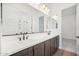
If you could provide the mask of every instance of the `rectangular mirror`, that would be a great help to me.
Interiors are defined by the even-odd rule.
[[[48,30],[50,30],[56,28],[56,21],[50,17],[41,12],[37,10],[31,6],[27,5],[29,4],[19,3],[20,4],[16,3],[2,3],[2,12],[1,10],[2,14],[3,19],[2,17],[3,24],[2,25],[3,35],[12,34],[14,34],[19,33],[17,34],[24,33],[33,33],[40,32],[38,33],[43,32],[44,32]]]

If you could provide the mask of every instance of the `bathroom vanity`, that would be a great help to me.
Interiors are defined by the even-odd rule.
[[[5,3],[3,3],[1,4],[2,8],[1,6],[2,10],[2,15],[1,13],[2,19],[1,17],[2,23],[0,24],[2,24],[1,45],[1,55],[4,56],[11,56],[9,55],[14,56],[51,56],[56,52],[59,47],[59,39],[61,32],[58,26],[59,25],[57,21],[48,15],[47,15],[42,12],[41,12],[38,10],[27,4],[25,4],[19,3],[21,4],[15,3],[11,4]]]
[[[20,51],[13,54],[10,56],[53,56],[54,53],[58,50],[59,46],[59,36],[55,36],[57,37],[51,38],[43,42],[37,44],[33,46]]]

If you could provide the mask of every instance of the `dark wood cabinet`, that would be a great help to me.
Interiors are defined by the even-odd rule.
[[[55,52],[55,38],[52,38],[50,41],[50,45],[51,47],[50,49],[51,53],[50,51],[51,57]]]
[[[34,56],[44,56],[44,43],[41,43],[36,45],[34,47]]]
[[[16,53],[11,55],[12,56],[33,56],[33,48],[31,47],[26,49],[25,49]]]
[[[51,52],[51,54],[50,52],[51,56],[56,52],[59,47],[59,36],[58,36],[56,37],[55,37],[50,40],[50,44],[51,48],[50,47]]]
[[[27,51],[26,56],[33,56],[33,48],[31,47],[32,48],[28,48]]]
[[[50,56],[50,48],[51,48],[50,44],[50,40],[46,40],[48,41],[45,41],[45,47],[44,45],[45,49],[45,56]]]
[[[59,48],[59,36],[57,36],[56,39],[56,52]]]
[[[53,56],[56,51],[58,50],[59,46],[59,36],[57,36],[55,37],[50,39],[44,42],[38,44],[34,46],[23,50],[11,55],[12,56]]]

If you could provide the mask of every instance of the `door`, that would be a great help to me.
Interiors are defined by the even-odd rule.
[[[50,55],[53,56],[54,52],[55,54],[56,48],[56,38],[52,38],[50,41],[50,48],[51,46],[50,51]]]
[[[76,37],[75,39],[76,33],[76,6],[72,6],[72,7],[67,8],[62,11],[62,45],[64,46],[62,46],[64,50],[71,51],[69,52],[74,52],[75,54],[76,50]]]

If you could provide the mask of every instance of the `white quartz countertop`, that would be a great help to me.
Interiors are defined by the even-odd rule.
[[[15,36],[11,36],[3,37],[1,39],[1,55],[3,56],[7,56],[15,53],[24,49],[28,48],[37,44],[45,41],[50,39],[51,38],[56,37],[54,36],[60,35],[60,31],[58,30],[53,30],[49,36],[48,33],[44,33],[32,34],[28,34],[29,36],[27,40],[23,40],[19,41],[18,37],[22,37],[22,35]]]

